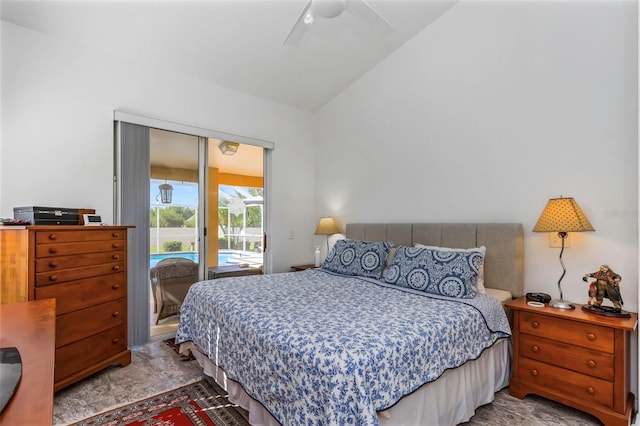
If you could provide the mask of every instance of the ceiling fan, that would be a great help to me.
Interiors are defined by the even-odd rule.
[[[369,25],[375,30],[383,34],[387,34],[396,31],[394,27],[372,7],[364,0],[309,0],[305,7],[284,41],[285,45],[295,46],[300,42],[318,16],[327,19],[331,19],[339,16],[346,10],[365,23]]]

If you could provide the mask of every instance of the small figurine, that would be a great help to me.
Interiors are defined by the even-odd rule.
[[[597,303],[597,297],[596,299],[597,292],[596,281],[592,281],[589,286],[588,293],[588,305],[596,305]],[[584,281],[587,281],[586,277],[582,277]]]
[[[611,300],[614,306],[614,311],[619,312],[622,310],[623,301],[619,286],[621,280],[621,276],[610,269],[608,265],[602,264],[597,272],[584,274],[583,281],[588,282],[587,278],[594,278],[597,280],[590,284],[589,291],[589,297],[588,304],[592,306],[596,306],[600,307],[605,297]]]

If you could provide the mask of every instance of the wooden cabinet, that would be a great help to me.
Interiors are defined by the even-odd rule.
[[[629,391],[630,335],[637,325],[637,314],[633,313],[631,318],[612,318],[591,314],[581,310],[581,305],[576,304],[576,310],[564,310],[548,307],[538,308],[528,306],[524,297],[504,305],[513,312],[514,367],[510,385],[510,394],[522,399],[529,393],[539,395],[592,414],[608,426],[629,425],[634,404],[634,395]]]
[[[0,305],[0,347],[16,347],[20,353],[22,364],[22,376],[14,394],[0,415],[0,425],[35,425],[42,426],[51,425],[53,421],[53,400],[55,337],[55,300],[46,300]]]
[[[127,227],[109,226],[94,227],[78,226],[27,226],[23,227],[8,227],[0,229],[0,303],[9,303],[29,300],[56,299],[56,335],[55,392],[112,364],[128,365],[132,360],[127,345]]]

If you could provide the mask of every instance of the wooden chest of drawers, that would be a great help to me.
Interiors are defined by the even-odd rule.
[[[29,300],[56,299],[56,338],[54,391],[59,390],[112,364],[128,365],[132,360],[127,345],[127,227],[45,226],[27,226],[23,227],[8,227],[0,229],[0,303],[9,303]]]
[[[549,307],[537,308],[528,306],[524,297],[505,305],[513,311],[513,325],[514,359],[513,374],[510,384],[510,394],[522,399],[529,393],[540,395],[589,413],[600,419],[606,425],[629,425],[634,404],[634,396],[629,390],[630,334],[637,326],[637,313],[628,319],[611,318],[587,313],[581,310],[581,305],[576,304],[576,310],[563,310]]]

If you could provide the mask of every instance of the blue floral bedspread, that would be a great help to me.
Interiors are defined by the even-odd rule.
[[[479,294],[473,299],[439,298],[373,280],[327,273],[322,270],[307,271],[204,281],[192,286],[183,304],[175,343],[192,341],[232,378],[242,384],[249,395],[261,402],[282,425],[378,425],[376,411],[388,408],[423,384],[437,379],[444,371],[476,358],[497,340],[510,335],[509,325],[501,304],[491,297]]]

